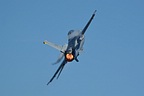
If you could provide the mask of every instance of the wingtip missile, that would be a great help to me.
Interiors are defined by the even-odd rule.
[[[96,9],[93,14],[93,18],[94,17],[97,11]]]
[[[48,44],[48,41],[46,40],[42,43],[44,44]]]
[[[48,86],[50,82],[48,82],[47,84]]]
[[[94,14],[98,11],[96,9],[93,14]]]

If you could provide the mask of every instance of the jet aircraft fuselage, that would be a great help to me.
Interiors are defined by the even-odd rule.
[[[76,60],[78,63],[78,59],[77,58],[80,52],[82,51],[84,42],[84,36],[85,35],[81,34],[81,30],[70,30],[68,33],[68,45],[66,50],[65,57],[68,62],[70,62],[74,60]]]

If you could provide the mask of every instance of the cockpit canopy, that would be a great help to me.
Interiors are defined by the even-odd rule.
[[[68,35],[69,35],[74,32],[74,30],[70,30],[68,33]]]
[[[68,33],[68,38],[70,39],[76,36],[79,36],[81,31],[82,30],[70,30]]]

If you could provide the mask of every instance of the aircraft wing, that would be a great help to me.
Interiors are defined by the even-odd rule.
[[[60,51],[63,51],[63,47],[59,45],[49,42],[46,40],[42,43],[48,45]]]
[[[64,59],[62,63],[57,70],[53,76],[47,84],[47,85],[53,81],[53,80],[56,76],[58,73],[57,80],[60,75],[64,67],[67,62],[65,59]]]
[[[96,9],[88,22],[82,31],[82,33],[83,35],[86,31],[91,22],[94,17],[97,10]]]

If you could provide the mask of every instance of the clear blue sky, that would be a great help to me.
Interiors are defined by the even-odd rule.
[[[0,3],[0,96],[144,96],[144,4],[144,0],[1,0]],[[67,43],[67,32],[72,29],[82,29],[90,18],[92,14],[95,9],[97,9],[96,15],[94,19],[86,33],[86,41],[84,47],[84,51],[79,57],[80,62],[78,63],[74,61],[72,63],[68,63],[62,73],[58,80],[54,79],[54,81],[48,86],[46,86],[47,83],[57,69],[59,65],[50,65],[55,62],[59,54],[57,50],[43,44],[42,42],[46,39],[49,41],[62,45]]]

